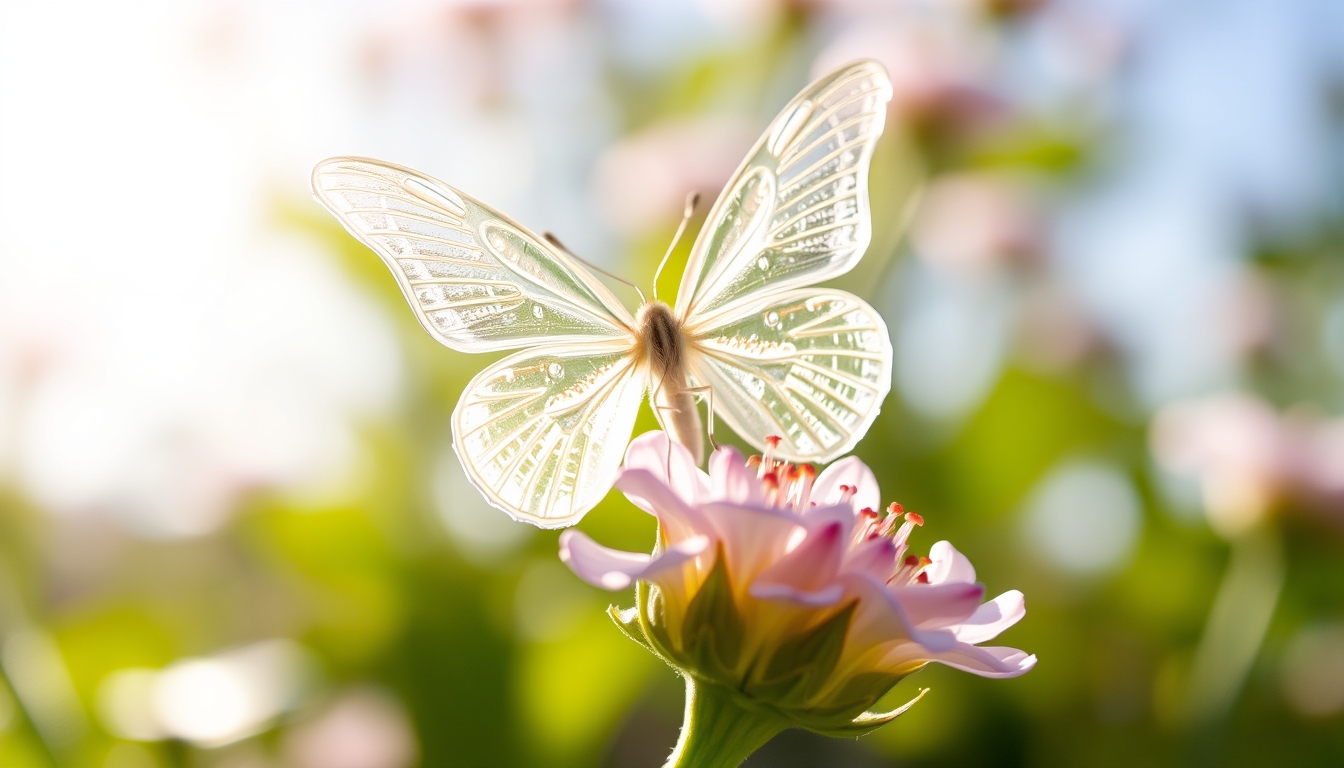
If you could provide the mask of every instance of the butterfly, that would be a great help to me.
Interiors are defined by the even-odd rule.
[[[720,418],[760,450],[767,435],[778,436],[773,455],[796,462],[827,462],[849,451],[872,424],[890,387],[892,352],[888,331],[880,315],[862,299],[843,291],[809,286],[845,273],[860,260],[872,237],[866,177],[893,90],[881,64],[860,60],[819,79],[796,96],[772,122],[716,200],[691,250],[673,307],[656,300],[643,303],[635,315],[554,239],[539,237],[480,201],[438,180],[401,166],[365,158],[337,157],[320,162],[311,175],[314,197],[386,262],[423,327],[439,342],[463,353],[519,350],[481,371],[466,387],[450,419],[455,450],[470,481],[495,506],[517,519],[548,528],[573,525],[612,487],[644,396],[649,393],[658,421],[700,461],[704,450],[695,396],[709,400],[709,419]]]

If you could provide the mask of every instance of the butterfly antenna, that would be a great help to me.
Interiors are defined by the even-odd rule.
[[[653,283],[653,291],[654,299],[658,300],[658,282],[660,275],[683,234],[699,202],[699,192],[693,191],[687,196],[683,214],[683,218],[677,229],[673,239],[656,270]]]
[[[543,232],[543,238],[550,244],[591,269],[619,282],[627,285],[634,289],[639,296],[642,304],[647,301],[641,289],[634,283],[618,276],[586,260],[576,254],[567,247],[551,232]]]

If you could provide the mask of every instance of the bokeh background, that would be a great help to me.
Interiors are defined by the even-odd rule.
[[[7,767],[404,768],[419,766],[658,766],[675,740],[683,694],[676,676],[618,633],[602,611],[615,597],[580,584],[556,559],[556,534],[510,522],[469,487],[449,448],[448,416],[464,383],[488,361],[438,347],[416,324],[385,268],[309,198],[308,170],[329,154],[366,154],[425,170],[560,238],[586,258],[647,287],[691,188],[713,196],[776,111],[809,79],[858,56],[885,63],[897,93],[872,172],[874,243],[858,270],[840,281],[884,312],[897,350],[892,395],[857,453],[876,469],[885,496],[925,515],[917,549],[946,537],[971,557],[990,592],[1023,589],[1029,614],[1003,641],[1039,655],[1039,667],[1021,679],[995,682],[932,667],[897,686],[891,702],[933,689],[907,716],[857,743],[786,732],[747,766],[1344,765],[1344,6],[1334,0],[546,0],[371,2],[0,2],[0,17],[0,764]],[[653,522],[615,493],[581,523],[599,541],[633,550],[650,546]],[[674,291],[685,243],[663,282]]]

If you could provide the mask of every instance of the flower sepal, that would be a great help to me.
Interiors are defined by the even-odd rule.
[[[826,726],[809,726],[808,729],[818,734],[840,738],[855,738],[865,735],[895,719],[906,712],[928,692],[929,688],[923,688],[914,698],[897,708],[888,712],[882,713],[864,712],[848,721],[836,725]]]
[[[748,694],[784,709],[804,707],[813,700],[826,684],[839,661],[856,603],[850,603],[817,626],[783,639],[772,651],[768,660],[747,682],[745,688]]]
[[[733,587],[728,573],[726,559],[721,545],[716,554],[714,565],[701,587],[687,605],[681,630],[680,652],[677,656],[678,667],[692,671],[697,676],[731,685],[737,684],[746,630],[742,616],[735,603]]]
[[[640,621],[639,608],[635,606],[624,610],[613,604],[608,606],[607,613],[623,634],[641,645],[647,650],[662,658],[662,654],[655,648],[646,635]]]

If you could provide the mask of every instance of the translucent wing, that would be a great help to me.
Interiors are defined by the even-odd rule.
[[[763,290],[776,291],[820,282],[848,271],[861,257],[871,238],[867,184],[868,171],[874,147],[882,131],[892,88],[884,69],[874,61],[862,61],[843,68],[811,84],[776,117],[714,205],[692,251],[677,297],[677,317],[693,328],[734,304],[760,298]]]
[[[478,352],[516,348],[550,342],[629,338],[633,319],[612,293],[573,260],[493,209],[437,180],[404,167],[365,158],[337,157],[318,163],[311,178],[314,195],[356,237],[377,253],[389,266],[425,329],[440,342],[459,351]]]
[[[745,307],[732,318],[703,329],[691,338],[690,368],[700,383],[712,386],[714,411],[741,436],[758,444],[767,435],[780,435],[783,439],[776,453],[790,460],[826,462],[850,450],[872,424],[890,387],[892,351],[887,329],[879,314],[860,298],[839,290],[802,289],[789,291]]]
[[[628,343],[609,342],[566,345],[518,352],[487,368],[469,383],[452,416],[453,445],[469,479],[492,504],[518,519],[548,528],[573,524],[609,491],[628,442],[645,388]]]

